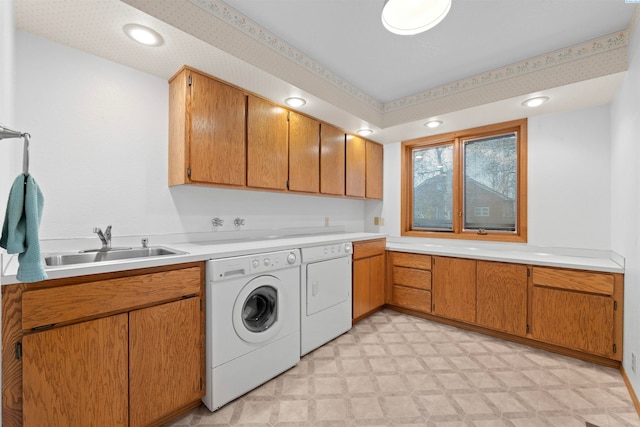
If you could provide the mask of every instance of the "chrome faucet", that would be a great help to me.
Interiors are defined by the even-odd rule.
[[[101,241],[102,245],[100,251],[109,251],[111,248],[111,230],[112,226],[110,225],[109,225],[104,232],[98,227],[94,227],[93,232],[96,233]]]

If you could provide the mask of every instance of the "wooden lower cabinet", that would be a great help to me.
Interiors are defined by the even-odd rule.
[[[476,260],[454,258],[435,256],[433,262],[432,291],[433,313],[445,317],[471,323],[476,322]]]
[[[621,285],[616,285],[616,275],[612,274],[565,270],[545,267],[533,267],[531,299],[531,336],[535,339],[618,360],[622,359],[622,294]]]
[[[25,335],[23,341],[23,423],[24,427],[61,426],[128,426],[128,383],[127,379],[128,361],[128,317],[126,313]]]
[[[3,357],[3,392],[13,399],[3,399],[3,426],[156,426],[197,405],[204,394],[204,307],[201,303],[204,292],[204,266],[202,262],[119,273],[109,273],[82,278],[57,279],[33,284],[8,285],[3,291],[3,345],[13,350],[21,344],[22,359]],[[8,319],[8,314],[22,319],[19,323]]]
[[[477,324],[485,327],[520,336],[526,336],[527,330],[527,295],[528,267],[524,265],[495,262],[477,261]]]
[[[622,361],[624,276],[621,274],[458,258],[389,251],[387,279],[391,306],[428,314],[427,318],[450,323],[540,347],[604,364]]]
[[[353,303],[352,318],[356,320],[378,309],[384,305],[385,301],[384,287],[385,283],[385,251],[386,239],[377,239],[377,240],[362,242],[354,242],[353,247],[354,251],[353,260]]]
[[[202,397],[201,370],[202,359],[200,349],[201,344],[200,325],[200,297],[193,297],[182,300],[130,312],[129,317],[129,355],[130,427],[146,426],[163,418],[178,409]]]

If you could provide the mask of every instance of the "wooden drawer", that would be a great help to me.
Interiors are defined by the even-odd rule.
[[[431,313],[431,292],[402,286],[394,285],[393,288],[393,304],[402,307],[428,313]]]
[[[419,269],[426,270],[431,270],[432,261],[431,259],[431,255],[416,254],[410,253],[396,252],[392,252],[392,262],[394,266],[399,266]]]
[[[393,285],[401,285],[414,288],[426,290],[431,290],[431,272],[429,271],[412,268],[393,266]]]
[[[375,240],[360,242],[353,242],[353,248],[354,252],[353,255],[353,259],[355,260],[384,254],[386,245],[386,239],[379,239]]]
[[[612,274],[587,272],[540,267],[533,267],[533,284],[535,285],[568,290],[585,292],[606,295],[613,295],[614,291],[614,278]]]
[[[46,325],[66,323],[81,319],[117,313],[182,297],[188,295],[201,294],[201,270],[198,266],[182,269],[71,285],[48,288],[24,292],[22,299],[22,329],[27,330]]]

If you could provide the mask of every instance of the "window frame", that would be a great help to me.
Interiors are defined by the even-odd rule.
[[[413,237],[476,240],[526,243],[528,238],[527,217],[527,118],[464,130],[404,141],[401,145],[401,235]],[[517,132],[517,171],[516,232],[508,232],[477,230],[463,230],[464,218],[464,187],[463,150],[465,141],[501,135],[512,132]],[[453,231],[444,231],[413,229],[413,151],[417,149],[452,144],[453,148],[453,172],[452,193]]]

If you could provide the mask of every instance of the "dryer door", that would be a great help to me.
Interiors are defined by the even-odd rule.
[[[348,299],[351,291],[351,262],[349,257],[343,257],[315,263],[307,265],[306,304],[306,315],[310,316],[318,312],[340,303]]]
[[[280,315],[283,309],[284,292],[279,279],[273,276],[266,275],[254,278],[244,286],[235,301],[233,311],[233,324],[236,334],[245,341],[252,343],[263,343],[275,338],[282,326],[282,321]]]

